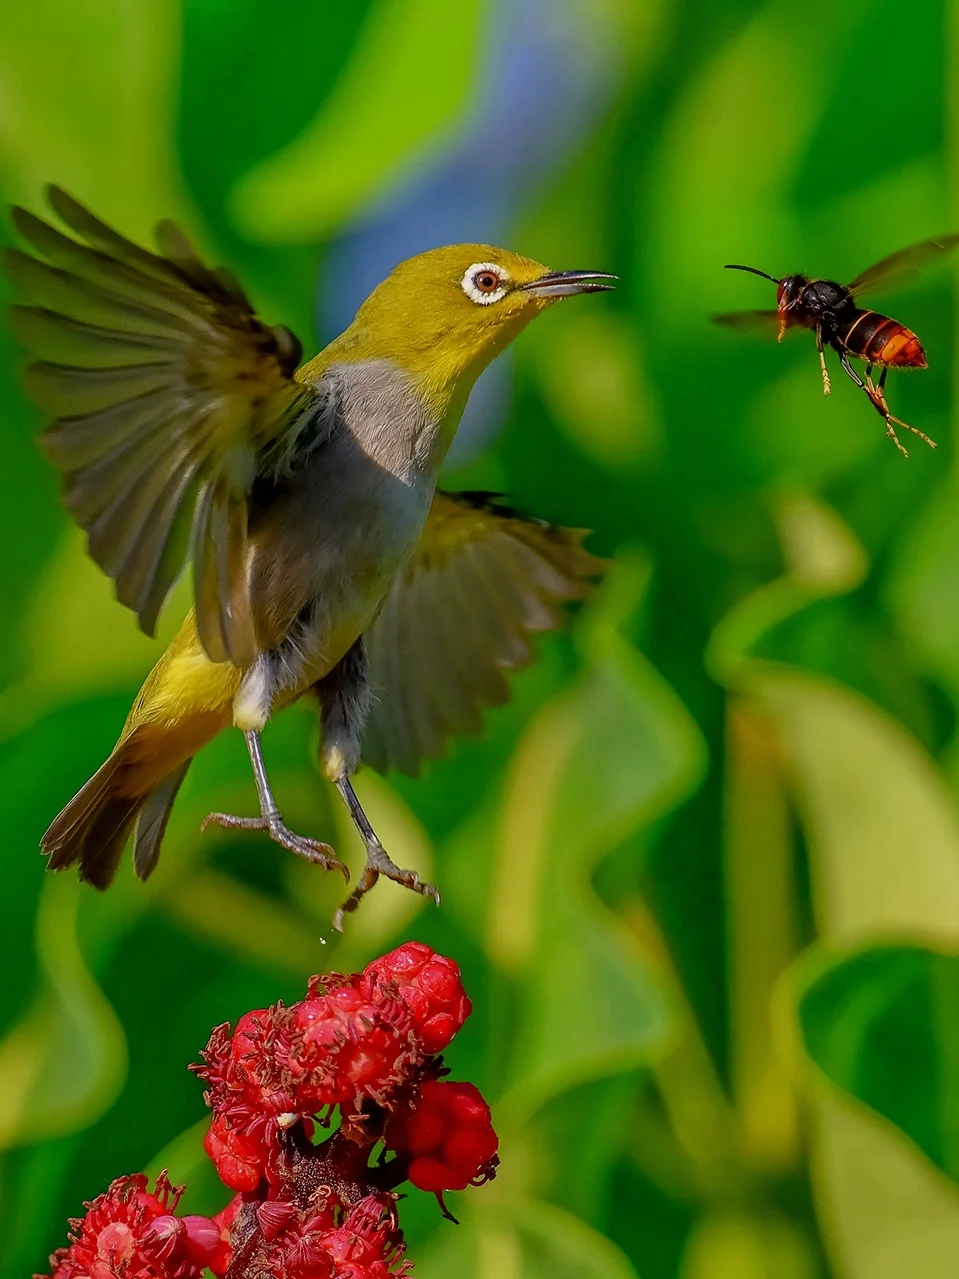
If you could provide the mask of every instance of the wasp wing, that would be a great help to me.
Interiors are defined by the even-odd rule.
[[[869,289],[899,287],[908,282],[938,257],[954,248],[959,242],[959,234],[954,233],[918,243],[901,250],[881,260],[858,275],[847,287],[853,294]]]
[[[123,238],[59,188],[48,189],[49,202],[75,239],[20,208],[12,212],[17,228],[38,256],[11,249],[7,254],[7,268],[26,304],[12,307],[14,329],[36,360],[25,375],[32,398],[53,420],[40,437],[45,453],[62,474],[65,505],[87,534],[91,555],[115,583],[118,598],[135,611],[143,629],[152,634],[161,605],[189,557],[193,560],[198,632],[211,659],[247,666],[256,655],[253,619],[247,584],[247,505],[253,482],[271,450],[283,451],[315,393],[292,378],[302,350],[288,329],[263,325],[230,273],[205,267],[184,235],[170,222],[157,228],[158,253],[152,253]]]
[[[711,317],[712,322],[723,327],[739,329],[757,336],[779,339],[783,331],[799,328],[791,318],[778,310],[755,310],[720,314]]]
[[[534,633],[558,629],[564,621],[563,603],[584,597],[604,563],[582,548],[583,531],[557,527],[521,516],[494,502],[488,493],[437,494],[415,552],[394,583],[383,610],[365,637],[373,706],[364,738],[363,759],[380,771],[390,767],[415,775],[422,761],[443,754],[449,736],[478,734],[483,707],[504,703],[510,693],[505,673],[527,666],[533,659],[531,639]]]

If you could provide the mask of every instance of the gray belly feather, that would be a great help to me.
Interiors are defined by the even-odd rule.
[[[433,498],[438,462],[436,451],[437,423],[428,418],[424,404],[402,371],[384,361],[361,364],[336,366],[325,374],[326,419],[319,423],[320,441],[292,473],[254,533],[250,572],[254,613],[264,618],[267,630],[283,636],[274,653],[282,669],[281,687],[294,696],[328,672],[368,627],[380,609],[394,577],[416,545]]]

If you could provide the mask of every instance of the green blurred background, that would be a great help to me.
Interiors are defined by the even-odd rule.
[[[268,319],[325,341],[398,258],[443,241],[489,238],[558,266],[618,271],[617,293],[554,309],[483,380],[456,447],[449,484],[500,490],[537,515],[596,530],[589,546],[613,559],[608,579],[566,636],[550,637],[480,741],[460,745],[418,781],[361,775],[359,789],[396,860],[437,876],[445,895],[439,912],[383,883],[339,940],[327,928],[341,886],[262,841],[197,831],[209,808],[248,810],[254,796],[239,734],[215,742],[190,771],[156,876],[144,888],[127,872],[106,896],[44,873],[37,843],[45,825],[111,748],[131,697],[183,610],[180,592],[155,643],[138,634],[59,508],[56,482],[32,443],[39,421],[20,391],[19,351],[1,334],[3,611],[0,776],[4,878],[0,901],[0,1271],[14,1277],[43,1267],[71,1215],[115,1175],[146,1167],[189,1182],[188,1210],[214,1211],[224,1199],[201,1153],[204,1113],[198,1084],[186,1071],[213,1025],[273,999],[299,997],[311,972],[352,967],[411,935],[459,959],[477,1008],[449,1060],[491,1098],[503,1142],[500,1178],[456,1200],[457,1230],[418,1194],[403,1209],[420,1279],[847,1279],[954,1276],[959,1249],[959,535],[951,278],[944,269],[883,304],[923,336],[931,370],[889,379],[892,408],[941,442],[902,461],[861,395],[839,375],[824,401],[812,340],[767,346],[710,327],[711,311],[772,305],[771,285],[720,270],[726,260],[850,277],[888,251],[957,226],[959,11],[954,3],[881,0],[349,0],[33,0],[0,19],[0,183],[3,197],[39,209],[43,182],[56,181],[128,233],[144,238],[160,216],[176,216],[212,258],[235,269]],[[315,769],[312,714],[293,708],[268,729],[265,748],[290,822],[358,852]]]

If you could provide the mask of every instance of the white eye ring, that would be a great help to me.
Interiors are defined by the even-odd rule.
[[[467,296],[474,302],[484,306],[500,301],[506,294],[507,290],[506,286],[510,280],[509,274],[501,267],[494,263],[485,262],[471,265],[464,274],[461,285]],[[476,281],[476,276],[484,272],[489,272],[495,275],[500,282],[500,286],[492,290],[483,290]]]

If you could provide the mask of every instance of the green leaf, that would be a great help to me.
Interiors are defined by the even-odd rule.
[[[232,204],[238,225],[253,239],[283,242],[314,241],[337,228],[387,183],[399,179],[412,161],[420,161],[425,151],[449,135],[469,101],[475,75],[483,12],[482,0],[463,0],[453,7],[440,0],[379,0],[359,37],[353,56],[317,118],[289,145],[259,164],[237,184]]]
[[[912,946],[890,945],[865,949],[823,965],[820,960],[798,997],[798,1013],[806,1051],[833,1083],[898,1126],[947,1174],[959,1182],[959,957]]]
[[[787,1218],[770,1213],[742,1213],[721,1209],[702,1215],[692,1235],[683,1258],[682,1279],[765,1279],[818,1279],[821,1273],[818,1260],[808,1240]]]
[[[616,1245],[571,1214],[546,1202],[523,1200],[497,1204],[494,1212],[489,1202],[472,1209],[457,1231],[436,1231],[432,1244],[416,1260],[417,1279],[446,1279],[454,1273],[464,1279],[637,1279],[634,1268]]]
[[[172,138],[174,116],[179,12],[174,0],[131,5],[122,0],[76,0],[66,7],[57,0],[39,0],[5,11],[0,56],[0,78],[4,85],[4,108],[0,121],[0,145],[9,192],[34,205],[43,185],[53,179],[130,234],[146,236],[160,216],[180,213]]]
[[[846,1279],[901,1279],[909,1274],[929,1279],[953,1279],[959,1246],[959,1197],[951,1184],[894,1128],[836,1096],[817,1095],[811,1110],[815,1137],[811,1158],[812,1180],[827,1250],[836,1272]]]
[[[810,841],[815,912],[823,937],[846,944],[873,938],[879,930],[901,934],[911,929],[919,938],[936,938],[948,946],[959,943],[959,922],[954,905],[959,898],[959,821],[952,798],[929,756],[902,726],[859,695],[825,681],[784,667],[763,664],[749,684],[777,725],[785,748],[796,800]]]
[[[886,585],[886,595],[901,624],[910,647],[926,667],[946,683],[955,698],[959,693],[959,554],[959,496],[954,479],[950,478],[926,501],[909,533],[897,547],[893,568]]]
[[[82,887],[73,877],[50,877],[44,886],[38,918],[38,945],[45,982],[31,1010],[0,1044],[0,1146],[7,1147],[73,1132],[93,1122],[110,1106],[124,1082],[127,1064],[125,1036],[116,1016],[89,971],[77,945],[76,928],[77,907]]]
[[[828,943],[846,946],[868,942],[880,935],[929,939],[950,949],[959,944],[955,903],[959,898],[959,829],[954,804],[934,766],[919,744],[897,723],[861,697],[828,682],[769,664],[755,664],[748,685],[776,724],[809,848],[813,901],[820,932]],[[959,1197],[943,1189],[942,1180],[900,1134],[858,1107],[809,1083],[814,1115],[813,1167],[817,1191],[832,1224],[827,1243],[834,1261],[850,1279],[895,1279],[905,1273],[923,1274],[924,1279],[947,1279],[959,1238]],[[829,1055],[848,1066],[871,999],[868,994],[842,1009],[843,1025]],[[906,1090],[915,1045],[904,1037],[895,1045],[895,1059]]]
[[[157,638],[147,637],[139,628],[134,613],[117,601],[112,583],[87,554],[84,534],[70,527],[36,584],[23,624],[30,658],[23,687],[9,690],[9,694],[46,704],[85,694],[136,687],[169,642],[190,605],[191,586],[187,578],[181,579],[164,611]],[[50,618],[55,616],[58,624],[50,626]]]
[[[589,883],[597,864],[623,841],[669,809],[699,783],[705,763],[702,742],[688,714],[662,679],[617,631],[622,617],[637,604],[648,579],[646,562],[625,560],[612,569],[594,609],[584,618],[581,642],[591,667],[572,689],[550,702],[532,722],[514,758],[506,784],[486,943],[494,962],[524,977],[524,1006],[516,1048],[517,1071],[506,1103],[513,1115],[575,1084],[633,1065],[661,1047],[671,1032],[670,1004],[654,964],[622,922],[602,905]]]
[[[318,115],[342,68],[346,66],[376,0],[354,0],[348,5],[304,5],[298,0],[273,0],[269,22],[264,22],[261,0],[191,0],[183,5],[183,56],[179,142],[185,173],[202,208],[222,236],[222,201],[238,176],[291,142]]]

